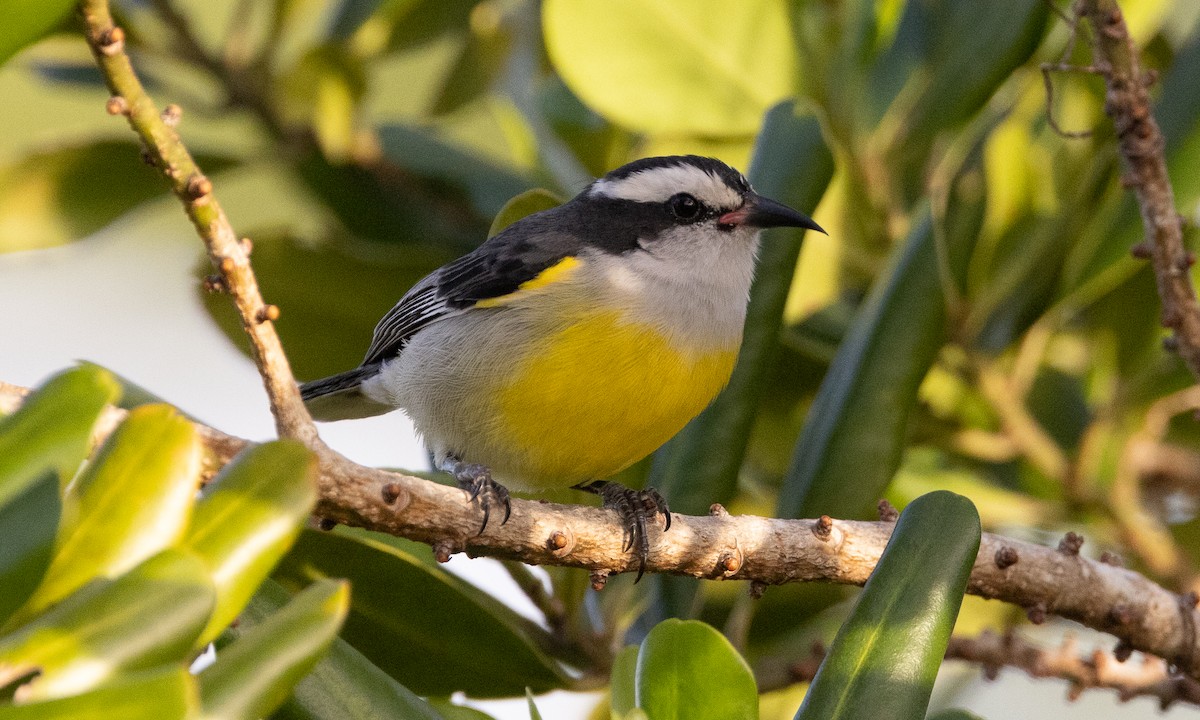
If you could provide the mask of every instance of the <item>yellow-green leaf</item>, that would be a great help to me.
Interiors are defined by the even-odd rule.
[[[152,670],[119,677],[92,691],[64,698],[18,705],[0,706],[0,720],[150,720],[181,720],[192,716],[199,707],[198,694],[195,680],[180,663]]]
[[[488,237],[492,237],[517,221],[529,215],[558,206],[564,201],[551,191],[540,188],[534,188],[518,195],[509,200],[495,217],[489,230]]]

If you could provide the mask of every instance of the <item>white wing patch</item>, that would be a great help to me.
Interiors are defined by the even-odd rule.
[[[664,202],[677,193],[685,192],[691,194],[710,208],[733,208],[741,205],[741,195],[727,185],[718,175],[688,164],[679,164],[642,170],[618,179],[603,179],[595,181],[589,191],[590,195],[641,202]]]

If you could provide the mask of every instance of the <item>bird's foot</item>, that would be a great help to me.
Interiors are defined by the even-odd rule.
[[[601,495],[604,507],[615,510],[621,517],[626,535],[623,551],[635,550],[639,565],[635,583],[641,579],[644,573],[649,553],[649,540],[647,532],[647,521],[662,513],[665,520],[663,530],[669,530],[671,523],[671,514],[665,499],[656,489],[633,490],[617,483],[606,481],[598,481],[575,487],[579,489]]]
[[[466,463],[450,456],[441,462],[440,468],[454,477],[459,487],[469,493],[469,502],[478,502],[483,514],[483,519],[477,535],[481,535],[488,525],[491,509],[503,506],[504,514],[501,524],[506,524],[511,514],[511,503],[509,491],[492,478],[490,469],[483,465]]]

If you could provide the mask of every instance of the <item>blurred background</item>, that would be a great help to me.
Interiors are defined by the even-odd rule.
[[[534,187],[548,190],[537,202],[568,199],[598,175],[640,156],[683,153],[711,154],[747,171],[759,190],[811,213],[830,235],[768,235],[744,361],[727,396],[657,455],[621,478],[631,485],[652,481],[678,511],[703,513],[715,501],[739,512],[790,517],[870,517],[880,496],[899,506],[932,489],[948,488],[974,499],[986,530],[1051,545],[1068,529],[1085,535],[1084,554],[1111,553],[1174,591],[1199,590],[1200,395],[1162,327],[1152,271],[1129,251],[1142,238],[1138,210],[1124,187],[1101,79],[1079,71],[1051,72],[1049,95],[1040,64],[1091,64],[1090,35],[1073,29],[1065,2],[673,0],[127,0],[115,3],[135,65],[156,102],[181,105],[180,133],[209,176],[236,229],[253,240],[253,260],[266,300],[283,309],[277,325],[298,379],[321,377],[358,364],[378,318],[422,275],[479,244],[508,200]],[[261,440],[274,433],[267,405],[230,302],[201,288],[210,267],[194,234],[122,118],[105,115],[106,90],[71,17],[55,32],[0,66],[0,381],[29,385],[79,359],[97,362],[225,432]],[[558,678],[558,688],[602,687],[612,657],[595,649],[635,642],[663,617],[699,617],[724,630],[755,668],[761,689],[780,693],[778,718],[790,717],[803,690],[788,673],[816,639],[828,639],[846,612],[847,589],[774,588],[752,605],[742,584],[653,577],[635,587],[621,577],[593,595],[581,571],[535,572],[567,604],[561,632],[584,683]],[[1121,7],[1157,81],[1152,89],[1187,237],[1200,217],[1200,4],[1190,0],[1128,0]],[[1031,681],[1013,670],[989,685],[974,666],[947,663],[934,702],[972,708],[985,717],[1154,716],[1157,704],[1144,698],[1118,709],[1115,693],[1091,692],[1069,705],[1063,681]],[[362,463],[421,470],[427,459],[399,414],[321,428],[331,445]],[[1011,629],[1051,647],[1072,631],[1086,648],[1113,642],[1060,621],[1033,627],[1021,609],[968,597],[956,633]],[[499,563],[455,560],[473,580],[539,622],[544,621]],[[559,693],[538,703],[547,717],[583,717],[602,695]],[[499,717],[527,717],[522,700],[487,706]]]

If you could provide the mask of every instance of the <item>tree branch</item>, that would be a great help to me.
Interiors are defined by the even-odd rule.
[[[483,535],[473,536],[481,515],[462,490],[413,477],[357,465],[336,455],[323,458],[320,482],[322,497],[317,511],[326,519],[428,543],[441,559],[458,552],[541,565],[556,565],[588,569],[600,577],[637,569],[637,560],[624,550],[623,524],[614,510],[513,499],[513,514],[507,524],[491,523]],[[1055,549],[984,533],[967,592],[1028,608],[1035,621],[1053,613],[1118,637],[1121,645],[1162,657],[1195,675],[1200,652],[1194,596],[1178,596],[1135,572],[1080,556],[1069,542]],[[646,571],[706,578],[751,581],[752,589],[792,582],[823,582],[864,585],[891,535],[893,521],[790,520],[729,515],[718,505],[707,518],[674,514],[669,533],[650,527],[651,549]],[[250,442],[201,426],[210,467],[219,467]],[[28,390],[0,382],[0,412],[12,412]],[[105,413],[102,432],[112,432],[125,413],[113,408]]]
[[[108,104],[110,113],[124,115],[145,146],[147,157],[166,177],[204,242],[213,265],[220,272],[221,284],[232,295],[247,334],[268,395],[280,436],[297,438],[316,449],[320,443],[313,422],[302,402],[288,362],[272,323],[278,316],[278,308],[264,304],[249,260],[248,249],[241,243],[213,194],[211,182],[203,175],[172,126],[178,119],[177,113],[161,114],[141,84],[124,49],[125,33],[115,26],[106,0],[82,0],[79,8],[85,24],[88,43],[113,95]]]
[[[1088,19],[1094,30],[1094,67],[1105,79],[1107,90],[1105,111],[1112,118],[1127,171],[1124,182],[1134,190],[1141,213],[1146,240],[1134,248],[1135,256],[1149,256],[1153,263],[1159,295],[1162,303],[1162,325],[1175,331],[1174,345],[1193,375],[1200,380],[1200,311],[1190,273],[1194,258],[1183,245],[1182,220],[1177,211],[1164,153],[1165,141],[1151,111],[1148,89],[1150,78],[1142,69],[1120,9],[1115,0],[1076,0],[1075,14]]]
[[[1068,636],[1058,648],[1046,648],[1030,642],[1010,631],[1003,635],[986,631],[975,637],[951,636],[945,659],[963,661],[980,665],[987,680],[994,680],[1004,667],[1020,668],[1033,678],[1056,678],[1069,682],[1068,698],[1073,701],[1086,689],[1111,689],[1117,691],[1122,702],[1141,697],[1155,697],[1163,710],[1178,701],[1200,706],[1200,683],[1196,679],[1175,673],[1161,658],[1146,655],[1140,663],[1128,662],[1129,655],[1096,649],[1089,656],[1079,655],[1075,639]],[[825,649],[817,643],[810,656],[794,663],[789,669],[792,681],[811,681],[825,655]]]

